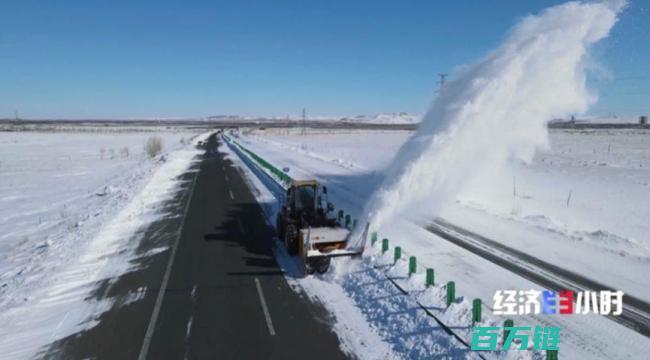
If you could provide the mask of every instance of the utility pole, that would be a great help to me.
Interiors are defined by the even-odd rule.
[[[301,135],[305,135],[306,133],[306,110],[304,107],[302,110],[302,126]]]
[[[445,83],[446,77],[449,75],[445,73],[440,73],[438,74],[439,78],[439,82],[438,80],[439,87],[438,91],[440,91],[443,87]]]

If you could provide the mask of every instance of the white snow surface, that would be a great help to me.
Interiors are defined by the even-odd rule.
[[[499,170],[482,172],[465,184],[454,201],[441,208],[440,217],[549,262],[597,280],[649,301],[648,256],[650,207],[645,207],[650,178],[650,132],[642,130],[582,131],[566,131],[552,130],[549,137],[549,148],[537,153],[530,163],[512,160]],[[359,217],[366,201],[381,183],[385,170],[400,147],[413,133],[396,131],[314,131],[302,136],[280,130],[265,130],[238,136],[238,142],[280,167],[287,167],[291,176],[317,179],[328,186],[330,199],[338,208]],[[417,255],[420,277],[425,266],[435,268],[437,283],[455,280],[460,306],[467,306],[475,298],[482,298],[488,315],[495,290],[514,289],[540,289],[537,285],[429,233],[418,225],[395,218],[379,230],[380,238],[389,238],[391,246],[400,245],[406,255]],[[608,319],[591,316],[531,316],[514,318],[517,324],[562,326],[563,331],[560,355],[564,357],[603,359],[634,358],[650,350],[648,339]],[[418,358],[414,354],[431,349],[419,341],[408,346],[422,347],[408,351],[403,339],[387,330],[392,324],[373,315],[365,298],[373,296],[366,287],[349,285],[372,270],[367,268],[377,259],[364,259],[364,265],[351,265],[353,270],[347,269],[346,260],[336,260],[336,277],[313,276],[296,280],[300,284],[325,281],[342,284],[342,295],[351,298],[355,307],[364,315],[374,333],[393,350],[396,358]],[[273,196],[259,200],[273,211]],[[567,208],[567,196],[572,189],[572,195]],[[408,316],[412,319],[420,318],[412,312]],[[345,324],[347,315],[342,314],[341,322]],[[517,192],[513,196],[513,177]],[[503,356],[524,356],[516,353]],[[306,292],[317,291],[307,287]]]
[[[179,185],[177,177],[187,170],[198,151],[189,143],[183,145],[179,140],[194,138],[194,143],[205,136],[187,132],[125,133],[76,133],[0,132],[0,351],[3,359],[24,359],[41,355],[52,342],[94,325],[97,317],[111,306],[111,300],[97,301],[87,299],[100,281],[109,280],[128,271],[142,231],[152,221],[168,215],[158,211],[158,205],[174,195]],[[143,155],[143,145],[152,134],[162,138],[165,152],[152,160]],[[144,294],[144,288],[120,300],[125,304],[140,300]],[[121,149],[129,147],[129,157]],[[166,249],[151,249],[152,254]],[[105,149],[102,160],[101,148]]]

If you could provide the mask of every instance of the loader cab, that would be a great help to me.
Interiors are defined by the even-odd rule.
[[[327,210],[322,207],[322,197],[327,191],[325,187],[321,188],[317,182],[313,180],[308,181],[294,181],[287,192],[287,202],[285,205],[289,213],[289,217],[298,221],[300,225],[322,226],[326,221],[326,216]]]
[[[287,201],[287,205],[290,210],[292,218],[306,221],[307,223],[311,223],[316,214],[318,206],[317,201],[318,185],[314,182],[294,182],[288,191]]]

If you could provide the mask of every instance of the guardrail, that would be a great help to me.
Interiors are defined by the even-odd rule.
[[[437,321],[445,331],[465,345],[471,348],[470,344],[472,335],[470,330],[477,324],[489,324],[493,326],[495,322],[495,317],[483,317],[483,309],[490,314],[492,309],[485,304],[480,298],[466,300],[461,296],[456,295],[456,281],[440,282],[435,276],[434,269],[423,266],[418,262],[416,256],[410,256],[399,246],[392,246],[393,254],[389,254],[391,248],[388,237],[381,240],[378,233],[374,231],[371,235],[370,245],[375,255],[373,259],[375,269],[379,270],[387,279],[405,295],[416,294],[431,287],[435,287],[444,292],[444,298],[434,305],[422,303],[418,296],[414,296],[418,306]],[[447,308],[454,304],[461,305],[466,301],[471,310],[461,326],[457,324],[450,326],[444,323],[444,314]],[[507,329],[514,327],[513,319],[506,319],[503,323],[504,330],[499,336],[502,344],[508,334]],[[546,360],[558,360],[558,350],[534,350],[543,353]],[[419,275],[421,285],[416,285],[410,278]],[[395,275],[395,270],[399,268],[405,269],[399,275]],[[485,358],[479,352],[478,357]],[[463,326],[467,327],[464,331]]]
[[[263,158],[252,151],[248,149],[233,139],[228,136],[224,134],[223,137],[226,141],[233,145],[238,147],[242,151],[260,167],[276,180],[280,185],[286,189],[290,186],[293,180],[290,176],[283,171],[279,169]]]

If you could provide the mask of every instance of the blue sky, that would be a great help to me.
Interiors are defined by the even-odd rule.
[[[510,27],[520,18],[562,1],[382,1],[349,0],[307,1],[303,0],[247,1],[137,1],[107,0],[63,1],[3,0],[0,7],[0,117],[13,117],[16,109],[22,117],[54,118],[194,117],[218,114],[275,115],[298,114],[304,106],[310,114],[347,115],[402,111],[417,113],[425,111],[436,87],[436,74],[476,59],[498,44]],[[607,42],[597,49],[598,58],[615,76],[614,80],[598,83],[602,99],[593,112],[604,114],[636,115],[650,112],[650,25],[648,21],[648,0],[632,2]]]

